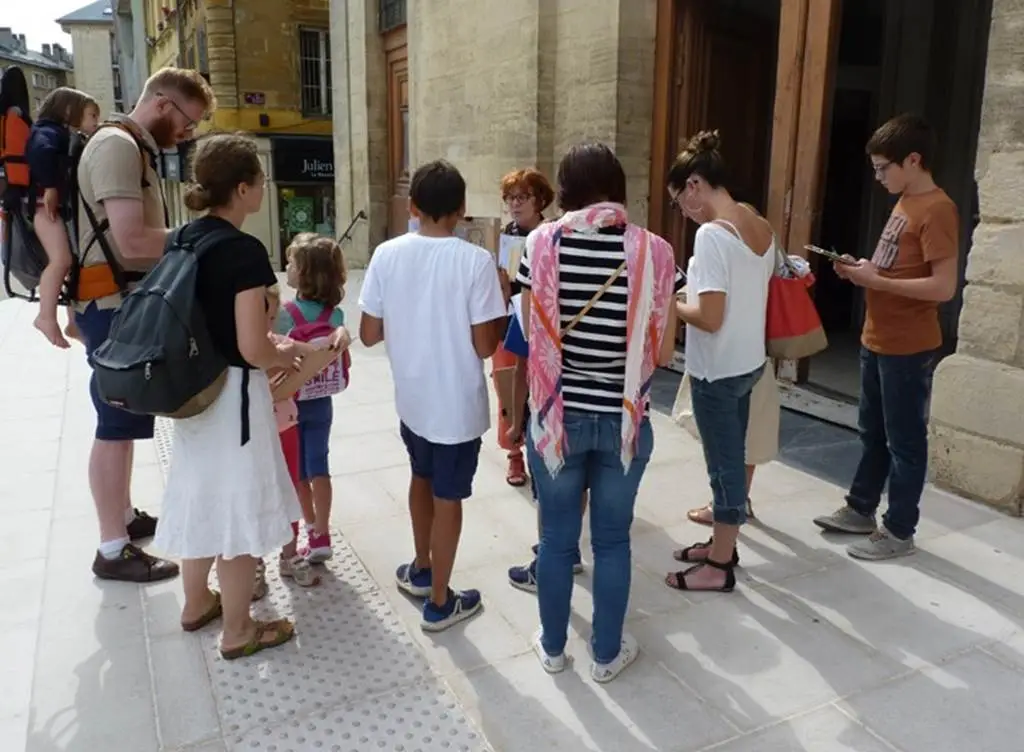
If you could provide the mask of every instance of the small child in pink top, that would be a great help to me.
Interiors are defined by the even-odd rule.
[[[283,453],[293,485],[299,488],[299,437],[297,404],[293,396],[274,403],[274,412],[277,423]],[[279,560],[279,571],[282,578],[290,578],[303,587],[310,587],[319,584],[320,578],[306,559],[298,554],[298,539],[299,525],[298,521],[292,521],[293,540],[283,547]],[[268,315],[272,324],[276,319],[280,305],[279,294],[276,290],[272,290],[268,304]],[[270,333],[272,339],[280,336]]]

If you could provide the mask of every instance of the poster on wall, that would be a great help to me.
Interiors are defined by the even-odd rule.
[[[285,205],[286,224],[289,234],[293,236],[304,232],[314,232],[316,225],[314,215],[314,198],[294,196],[287,199]]]
[[[498,240],[500,232],[500,222],[499,218],[475,217],[465,216],[458,224],[455,229],[455,235],[460,238],[490,251],[497,259],[498,251]],[[408,223],[408,233],[418,232],[419,227],[419,219],[410,216]]]

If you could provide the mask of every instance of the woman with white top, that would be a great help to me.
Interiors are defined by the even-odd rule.
[[[724,186],[725,166],[718,149],[720,141],[717,132],[702,132],[693,137],[671,167],[668,180],[671,199],[685,217],[699,224],[688,272],[689,291],[697,299],[676,301],[679,318],[686,323],[686,371],[690,375],[694,416],[702,441],[713,497],[713,536],[708,540],[673,553],[677,560],[694,565],[683,571],[669,574],[665,582],[671,587],[684,590],[731,591],[736,583],[733,569],[738,561],[736,546],[739,529],[747,517],[745,446],[751,392],[765,369],[765,317],[769,280],[775,268],[775,237],[769,224],[754,212],[735,201]]]

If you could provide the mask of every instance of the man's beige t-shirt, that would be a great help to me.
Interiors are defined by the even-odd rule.
[[[106,214],[103,202],[108,199],[135,199],[143,202],[144,223],[147,227],[166,228],[167,224],[159,176],[155,168],[155,160],[160,151],[150,133],[125,116],[114,115],[109,119],[124,122],[139,136],[149,153],[141,152],[133,136],[120,128],[108,127],[99,129],[87,143],[83,151],[77,171],[80,200],[92,209],[99,224],[105,222]],[[83,266],[106,264],[106,259],[99,243],[95,242],[92,226],[83,207],[78,208],[79,252],[85,251]],[[121,254],[109,228],[104,235],[117,260],[126,271],[147,271],[155,265],[156,259],[125,259]],[[113,295],[94,301],[102,309],[115,307],[120,303],[121,295]],[[76,310],[83,311],[89,302],[76,303]]]

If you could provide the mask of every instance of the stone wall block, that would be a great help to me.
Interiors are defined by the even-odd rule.
[[[964,303],[959,324],[959,352],[981,358],[1007,363],[1013,362],[1020,343],[1020,326],[1024,313],[1024,298],[1020,292],[1000,290],[977,284],[971,284],[964,289]]]
[[[985,438],[968,434],[946,425],[933,423],[930,428],[930,473],[932,481],[937,485],[954,489],[960,493],[986,502],[1016,516],[1021,516],[1021,494],[1024,489],[1024,449],[995,442]]]
[[[1024,224],[994,224],[982,223],[975,231],[967,268],[967,279],[969,283],[978,283],[1003,289],[1008,288],[1024,290]]]
[[[931,405],[931,420],[984,437],[1001,444],[1009,444],[1024,448],[1024,370],[1007,365],[976,358],[959,352],[944,359],[936,370]]]
[[[989,156],[985,170],[979,180],[979,192],[982,217],[987,220],[993,218],[1003,221],[1024,222],[1024,203],[1021,199],[1024,194],[1024,149],[993,154]],[[1024,122],[1019,116],[1019,98],[1012,112],[1007,113],[1007,117],[1016,117],[1018,122]],[[1024,87],[1019,91],[1024,92]]]

